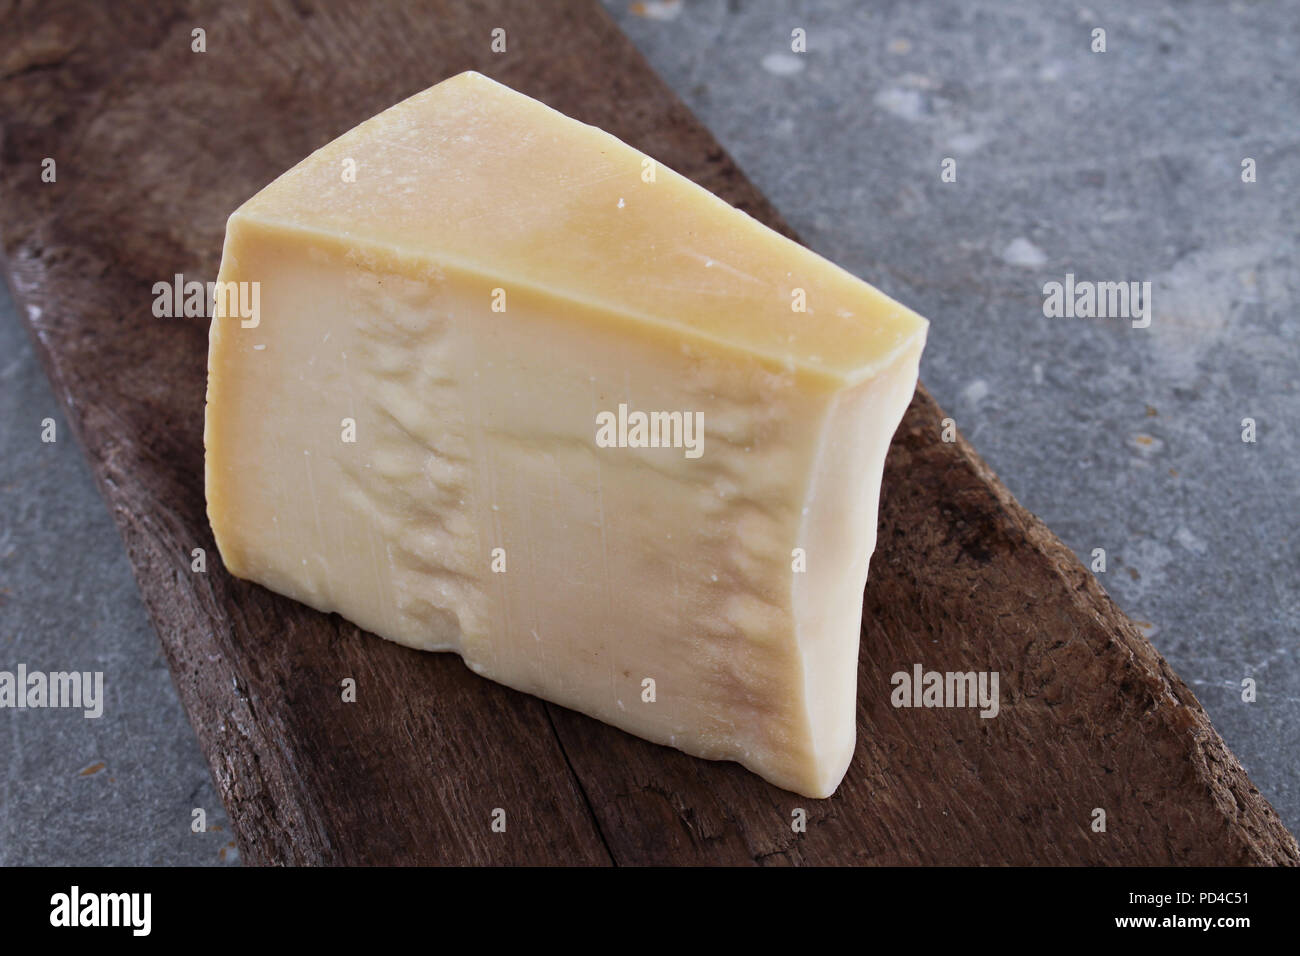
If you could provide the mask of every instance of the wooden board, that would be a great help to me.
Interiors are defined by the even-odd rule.
[[[179,691],[234,823],[243,859],[256,863],[1043,863],[1204,864],[1297,863],[1297,845],[1215,732],[1192,694],[1062,544],[1011,497],[964,441],[940,441],[940,409],[920,388],[892,447],[864,615],[857,758],[835,798],[814,802],[776,789],[736,766],[694,759],[473,676],[456,657],[404,650],[223,572],[205,519],[201,455],[207,321],[154,318],[152,284],[173,277],[214,278],[227,214],[280,172],[359,121],[452,73],[473,67],[626,140],[779,230],[790,232],[712,137],[665,87],[598,6],[586,2],[133,4],[40,0],[0,5],[0,226],[9,279],[123,536]],[[918,662],[944,670],[998,670],[1002,683],[1002,713],[985,721],[969,710],[896,710],[888,704],[889,674]],[[341,703],[339,681],[357,678],[359,702]],[[490,52],[491,28],[506,28],[509,53]],[[194,547],[212,556],[207,574],[189,569]],[[807,833],[791,832],[793,808],[808,810]],[[57,183],[41,183],[43,158],[57,160]],[[493,809],[507,810],[507,833],[490,831]],[[192,29],[205,29],[207,53],[191,52]],[[1106,810],[1106,833],[1092,832],[1093,808]]]

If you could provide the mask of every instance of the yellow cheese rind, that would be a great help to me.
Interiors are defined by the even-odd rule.
[[[834,792],[853,754],[858,630],[885,450],[914,388],[926,323],[865,284],[778,236],[660,166],[654,185],[640,183],[640,156],[616,140],[476,75],[467,73],[412,98],[323,148],[241,207],[229,221],[219,281],[259,283],[261,315],[255,327],[220,313],[211,324],[205,445],[208,512],[228,570],[411,647],[456,652],[478,673],[701,757],[737,760],[782,787],[819,798]],[[606,448],[595,443],[595,415],[619,407],[701,413],[705,424],[703,454],[693,459],[678,448]],[[791,313],[785,282],[794,277],[809,289],[810,314]],[[332,182],[347,157],[358,158],[356,182]],[[540,183],[561,180],[564,188],[539,196]],[[343,421],[353,422],[355,441],[341,440]],[[490,308],[502,288],[508,308]],[[625,205],[603,210],[616,192]]]
[[[480,74],[467,71],[409,98],[322,147],[249,201],[238,211],[249,219],[310,229],[352,240],[424,254],[435,241],[439,260],[483,275],[497,275],[607,310],[611,320],[647,319],[852,381],[864,378],[887,365],[926,332],[923,318],[825,259],[769,229],[688,180],[603,131],[571,119]],[[807,311],[792,310],[801,293]]]

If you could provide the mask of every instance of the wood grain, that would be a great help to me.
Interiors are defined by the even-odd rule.
[[[835,798],[813,802],[776,789],[734,765],[702,762],[473,676],[454,656],[411,652],[226,574],[220,566],[204,514],[201,449],[207,321],[153,317],[153,282],[215,276],[226,214],[283,170],[362,119],[453,73],[475,68],[632,143],[778,230],[790,232],[712,137],[654,74],[599,7],[588,2],[128,4],[39,0],[0,6],[5,48],[0,55],[0,226],[9,279],[119,527],[182,699],[233,820],[243,858],[254,863],[688,863],[715,864],[1009,863],[1235,864],[1300,862],[1296,843],[1219,738],[1195,698],[1062,543],[1016,503],[965,442],[940,441],[941,411],[920,388],[892,447],[864,615],[857,758]],[[917,663],[940,670],[998,670],[1002,679],[1002,713],[989,721],[968,710],[898,710],[889,705],[889,675]],[[212,558],[207,574],[192,573],[189,552],[202,546]],[[491,28],[506,28],[509,53],[490,52]],[[357,679],[358,703],[341,703],[339,682]],[[791,832],[791,810],[807,809],[807,833]],[[43,158],[57,160],[57,183],[40,182]],[[193,29],[206,30],[207,53],[191,52]],[[506,810],[507,832],[491,832],[493,809]],[[1107,811],[1106,833],[1089,828],[1096,807]]]

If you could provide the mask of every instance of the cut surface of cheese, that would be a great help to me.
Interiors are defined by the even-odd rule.
[[[927,326],[917,314],[614,138],[476,73],[461,74],[405,101],[324,146],[245,203],[228,221],[210,343],[205,442],[208,515],[228,570],[410,647],[458,653],[475,672],[703,758],[736,760],[778,786],[817,798],[833,793],[854,754],[859,629],[885,453],[914,389]]]

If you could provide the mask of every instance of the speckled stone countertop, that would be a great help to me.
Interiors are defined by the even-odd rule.
[[[1293,831],[1300,828],[1300,334],[1300,162],[1300,6],[1283,4],[971,2],[606,2],[605,6],[811,247],[917,309],[933,321],[921,378],[1014,494],[1092,566],[1096,548],[1105,550],[1104,586],[1195,691],[1224,738]],[[0,657],[50,669],[95,660],[138,677],[109,687],[105,717],[92,721],[67,712],[7,712],[0,738],[0,863],[229,863],[237,860],[223,813],[139,599],[124,552],[78,447],[64,428],[53,446],[39,441],[41,419],[61,416],[8,295],[0,293]],[[1047,318],[1043,285],[1066,277],[1099,282],[1150,282],[1150,326],[1113,318]],[[208,811],[207,833],[189,832],[194,807]],[[792,52],[794,30],[806,34],[806,53]],[[1245,159],[1254,160],[1255,182],[1242,182]],[[1247,418],[1255,421],[1256,441],[1241,440]],[[1106,52],[1093,52],[1097,28],[1105,30]],[[1256,700],[1242,700],[1245,680],[1254,680]]]

